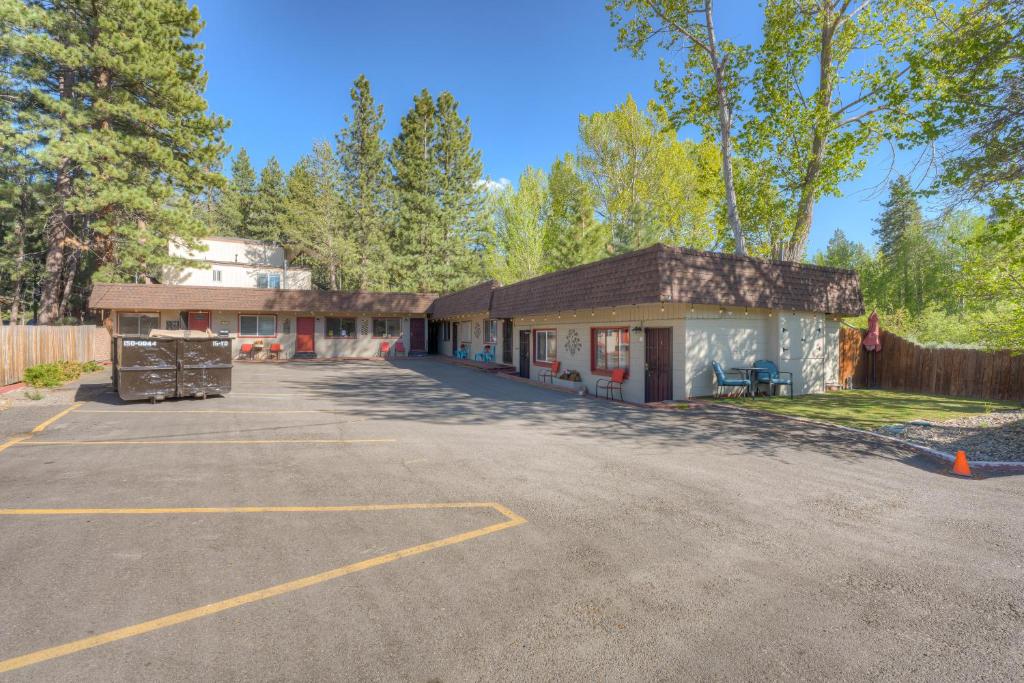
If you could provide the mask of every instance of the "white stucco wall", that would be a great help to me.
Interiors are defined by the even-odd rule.
[[[439,340],[438,349],[440,355],[453,356],[454,352],[453,341],[457,341],[459,347],[465,346],[469,359],[473,359],[476,353],[482,352],[487,344],[491,346],[497,362],[502,362],[502,321],[497,319],[496,332],[496,338],[494,342],[486,341],[484,337],[486,332],[485,323],[489,319],[485,316],[474,316],[448,321],[452,326],[452,332],[451,339],[444,341],[443,337]]]
[[[172,242],[169,246],[169,253],[174,256],[205,262],[206,267],[165,267],[160,281],[165,284],[180,285],[239,287],[253,288],[257,286],[257,277],[260,273],[281,275],[281,289],[312,289],[311,271],[304,268],[286,267],[286,255],[282,247],[256,241],[224,238],[206,238],[201,242],[208,247],[206,251],[190,250],[179,244]],[[214,280],[214,271],[219,273],[220,280]]]

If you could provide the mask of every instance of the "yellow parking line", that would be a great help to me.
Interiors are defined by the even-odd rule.
[[[147,440],[143,439],[127,440],[83,440],[79,441],[65,440],[37,440],[27,441],[22,445],[33,446],[66,446],[70,445],[79,446],[104,445],[174,445],[178,444],[201,445],[252,444],[350,444],[373,443],[395,443],[397,439],[268,439],[246,440]]]
[[[36,651],[28,654],[0,661],[0,673],[6,672],[175,625],[319,584],[330,580],[406,558],[494,533],[526,523],[525,519],[496,503],[463,503],[459,504],[437,504],[381,506],[346,506],[338,510],[363,509],[415,509],[457,507],[491,507],[506,517],[506,521],[419,545],[406,548],[307,577],[287,582],[224,600],[100,634],[61,645]],[[261,508],[220,508],[219,510],[255,511]],[[279,510],[299,510],[299,508],[284,508]],[[183,510],[168,507],[166,510]],[[78,511],[69,514],[83,514]]]
[[[230,507],[174,507],[152,508],[24,508],[0,509],[0,515],[10,516],[111,515],[184,514],[219,514],[269,513],[346,512],[411,510],[487,508],[494,509],[510,519],[520,519],[515,513],[501,505],[491,502],[454,502],[452,503],[416,503],[372,504],[337,506],[252,506]]]
[[[31,438],[31,435],[23,435],[8,439],[7,441],[0,445],[0,452],[1,452],[17,444],[25,441]]]
[[[39,433],[43,431],[48,427],[69,413],[79,408],[82,404],[81,402],[76,402],[66,409],[54,416],[44,421],[32,429],[32,433]]]

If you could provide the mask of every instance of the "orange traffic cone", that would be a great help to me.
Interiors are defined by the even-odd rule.
[[[962,476],[971,477],[971,471],[967,460],[965,451],[958,449],[953,466],[953,473]]]

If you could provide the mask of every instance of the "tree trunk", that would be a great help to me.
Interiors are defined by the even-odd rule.
[[[16,246],[15,273],[12,284],[12,302],[9,319],[11,324],[17,324],[20,311],[20,306],[25,276],[23,269],[25,256],[25,242],[27,231],[26,221],[29,214],[29,198],[27,188],[22,188],[19,206],[19,215],[15,218],[14,233]]]
[[[71,160],[66,158],[61,160],[56,171],[55,186],[55,199],[56,205],[47,220],[45,231],[47,250],[44,278],[41,291],[37,318],[40,324],[51,324],[58,316],[62,301],[61,275],[64,269],[64,250],[72,225],[72,217],[65,206],[72,193]],[[60,99],[65,102],[73,97],[74,83],[74,72],[69,68],[65,68],[60,79]]]
[[[60,312],[62,318],[71,316],[70,303],[71,297],[78,272],[78,268],[80,261],[80,251],[77,247],[73,247],[65,259],[65,269]]]
[[[714,71],[720,130],[720,144],[728,223],[734,235],[735,253],[742,256],[746,256],[745,239],[743,233],[737,204],[732,163],[731,134],[731,112],[726,97],[724,65],[717,51],[717,43],[713,20],[713,0],[706,0],[705,10],[708,44],[712,65]]]

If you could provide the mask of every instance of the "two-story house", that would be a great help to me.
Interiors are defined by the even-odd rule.
[[[211,237],[201,240],[206,247],[205,251],[192,250],[181,244],[172,241],[169,247],[169,255],[204,262],[209,267],[168,267],[164,269],[161,284],[174,285],[193,285],[271,289],[297,289],[308,290],[312,288],[311,273],[309,269],[290,266],[283,247],[255,240],[229,237]]]

